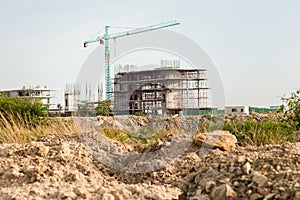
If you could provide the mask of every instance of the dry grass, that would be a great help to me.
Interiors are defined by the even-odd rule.
[[[25,143],[30,141],[35,140],[47,134],[62,134],[73,133],[77,131],[71,119],[57,118],[48,118],[32,119],[28,117],[23,119],[19,114],[16,118],[11,115],[3,115],[3,113],[0,113],[0,143]]]

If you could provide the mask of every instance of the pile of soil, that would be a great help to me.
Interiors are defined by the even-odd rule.
[[[40,139],[26,144],[0,144],[0,199],[105,199],[109,200],[120,199],[247,199],[255,200],[260,199],[293,199],[300,200],[300,143],[289,143],[281,145],[269,145],[258,147],[237,147],[228,151],[203,147],[192,144],[183,155],[179,156],[163,168],[152,172],[136,173],[121,172],[106,166],[89,151],[77,134],[67,135],[47,135]],[[164,147],[168,140],[159,145]],[[136,123],[147,123],[147,121],[139,121]],[[151,152],[157,148],[152,145]],[[118,146],[123,144],[114,141]]]

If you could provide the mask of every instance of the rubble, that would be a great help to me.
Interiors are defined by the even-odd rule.
[[[300,143],[288,143],[280,145],[268,145],[257,147],[250,146],[244,147],[236,147],[236,140],[232,137],[228,142],[226,138],[219,137],[220,143],[226,141],[228,145],[218,145],[217,149],[208,148],[210,143],[203,145],[207,139],[203,139],[203,135],[195,137],[194,142],[186,152],[172,161],[165,168],[150,172],[140,173],[125,173],[111,169],[99,161],[82,142],[80,137],[75,134],[67,135],[47,135],[39,140],[24,144],[0,144],[0,199],[105,199],[109,200],[126,199],[199,199],[207,200],[224,199],[249,199],[253,200],[264,199],[300,199]],[[171,135],[166,133],[166,137],[150,146],[152,151],[164,147],[170,143]],[[231,137],[229,132],[216,132],[221,136]],[[99,118],[100,123],[115,123],[106,119]],[[146,123],[145,121],[137,119],[134,123]],[[118,146],[123,144],[114,141]],[[131,152],[136,150],[127,150]]]
[[[215,132],[205,133],[201,133],[195,136],[194,141],[193,139],[194,144],[198,145],[199,146],[206,145],[204,146],[209,146],[223,150],[230,150],[236,147],[237,141],[236,137],[228,132],[229,131],[213,131]]]

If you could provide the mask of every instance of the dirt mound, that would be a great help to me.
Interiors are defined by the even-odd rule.
[[[212,151],[203,159],[204,165],[196,172],[191,176],[186,179],[185,186],[181,187],[184,192],[183,197],[191,199],[278,199],[300,199],[300,142],[295,144],[275,145],[269,145],[256,148],[257,147],[238,148],[230,152]]]
[[[48,135],[36,141],[25,144],[0,144],[0,199],[253,199],[300,199],[300,143],[277,145],[270,145],[259,147],[237,147],[229,151],[223,151],[193,144],[187,150],[187,152],[175,159],[166,167],[156,171],[141,173],[124,173],[112,169],[104,165],[94,156],[82,142],[82,138],[75,134],[68,135]],[[151,152],[166,146],[173,134],[166,134],[164,138],[148,146]],[[147,117],[142,120],[136,118],[134,123],[141,124],[147,123]],[[103,118],[98,121],[105,124],[112,123],[108,118]],[[123,145],[115,141],[117,145]]]
[[[17,144],[6,144],[0,146],[0,187],[0,197],[3,199],[174,199],[181,193],[180,189],[166,185],[132,184],[127,184],[116,181],[111,171],[100,163],[94,160],[94,158],[78,140],[77,136],[68,136],[50,135],[37,142],[32,142],[23,145]]]

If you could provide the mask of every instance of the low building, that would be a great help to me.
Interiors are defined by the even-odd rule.
[[[233,114],[231,115],[240,114],[244,114],[248,115],[249,113],[249,107],[247,106],[225,106],[225,114]]]
[[[24,86],[20,89],[12,89],[2,90],[1,89],[0,94],[7,97],[18,97],[26,99],[29,99],[33,101],[37,100],[41,101],[44,105],[47,105],[50,106],[55,104],[51,104],[51,99],[55,97],[52,93],[57,90],[48,88],[47,86],[42,87],[38,86],[34,87],[35,86]]]

